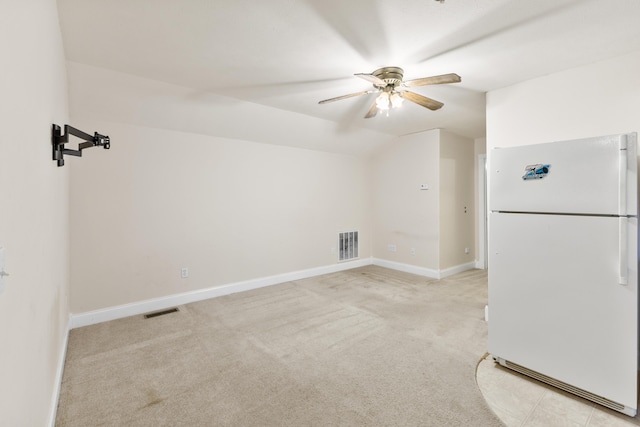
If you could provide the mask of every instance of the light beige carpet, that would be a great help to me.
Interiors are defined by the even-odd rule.
[[[138,316],[71,330],[56,426],[334,426],[502,426],[486,404],[475,382],[475,366],[486,350],[487,327],[483,319],[487,296],[486,273],[476,269],[440,281],[377,267],[369,266],[181,306],[179,312],[149,319]]]

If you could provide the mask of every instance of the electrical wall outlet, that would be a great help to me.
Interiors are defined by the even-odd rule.
[[[416,249],[414,248],[410,248],[410,255],[415,256],[416,254]]]
[[[189,276],[189,272],[188,267],[184,267],[182,268],[181,269],[181,278],[188,278]]]
[[[388,251],[391,252],[397,252],[397,246],[392,244],[389,244],[388,247]]]
[[[466,247],[464,250],[465,255],[466,254],[469,254],[470,252],[470,248]]]

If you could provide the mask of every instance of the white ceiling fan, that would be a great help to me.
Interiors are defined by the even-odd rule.
[[[323,104],[353,97],[374,93],[379,93],[365,117],[366,118],[374,117],[378,111],[400,106],[405,99],[432,110],[436,110],[442,107],[444,104],[440,102],[408,90],[405,88],[420,86],[442,84],[457,83],[461,81],[461,77],[454,73],[415,79],[403,81],[403,69],[398,67],[384,67],[369,73],[359,73],[354,75],[373,83],[374,89],[340,96],[319,101],[319,104]]]

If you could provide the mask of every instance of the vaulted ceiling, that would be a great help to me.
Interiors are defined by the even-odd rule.
[[[204,99],[213,94],[299,113],[335,122],[343,126],[366,129],[391,135],[402,135],[441,127],[471,139],[485,135],[485,92],[540,76],[620,55],[640,49],[640,0],[422,0],[182,0],[57,0],[67,60],[91,65],[190,88]],[[353,73],[369,73],[382,66],[403,67],[405,80],[455,72],[462,77],[462,83],[412,88],[416,92],[443,102],[445,106],[435,112],[407,102],[402,107],[369,119],[364,118],[376,95],[371,94],[320,105],[319,100],[371,89],[371,83],[355,77]]]

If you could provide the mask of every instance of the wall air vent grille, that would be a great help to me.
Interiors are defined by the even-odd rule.
[[[343,232],[339,233],[339,261],[344,261],[352,259],[358,258],[359,254],[358,239],[358,231],[352,231],[348,232]]]
[[[143,315],[145,319],[155,318],[156,317],[161,316],[172,313],[178,312],[180,310],[177,308],[171,308],[165,310],[148,313]]]

